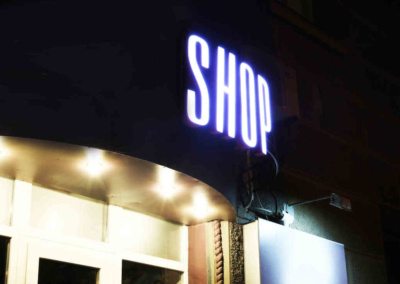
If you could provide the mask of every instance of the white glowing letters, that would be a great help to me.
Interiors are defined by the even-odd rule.
[[[243,141],[247,146],[253,148],[260,144],[261,151],[265,154],[267,153],[267,133],[271,131],[271,115],[268,83],[260,74],[256,75],[250,65],[244,62],[238,63],[235,55],[218,46],[216,51],[216,66],[212,66],[213,61],[208,43],[202,38],[196,35],[190,35],[187,42],[187,53],[190,72],[193,77],[192,84],[187,90],[187,117],[195,125],[205,126],[215,122],[215,129],[221,133],[226,133],[230,138],[235,138],[239,129]],[[216,78],[212,74],[216,69]]]
[[[196,116],[196,108],[195,104],[196,98],[195,99],[196,94],[194,90],[188,89],[187,94],[187,110],[188,118],[194,123],[203,126],[208,124],[209,120],[209,95],[206,83],[202,74],[199,66],[197,61],[197,57],[196,50],[198,44],[201,48],[200,56],[201,66],[206,69],[210,68],[209,67],[209,50],[208,45],[205,40],[199,37],[195,36],[190,36],[188,43],[188,56],[191,69],[196,80],[198,85],[201,105],[200,106],[200,114]]]

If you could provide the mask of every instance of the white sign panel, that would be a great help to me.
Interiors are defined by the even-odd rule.
[[[249,253],[245,251],[245,256],[253,255],[253,259],[245,258],[248,269],[246,276],[252,277],[254,283],[273,284],[347,284],[347,276],[344,246],[338,243],[277,224],[263,220],[259,220],[258,225],[245,228],[245,246],[250,250],[252,246],[246,242],[251,241],[255,247],[254,240],[258,239],[258,252]],[[247,274],[251,273],[259,273],[259,277],[255,277]],[[254,256],[259,259],[259,263],[255,263]],[[258,269],[252,269],[259,264]],[[251,236],[255,234],[255,239]]]

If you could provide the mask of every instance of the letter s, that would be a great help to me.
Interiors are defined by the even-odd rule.
[[[210,116],[209,100],[209,94],[207,86],[204,78],[201,72],[199,65],[197,61],[197,54],[196,50],[198,44],[201,52],[200,55],[201,66],[206,69],[210,68],[209,67],[209,48],[207,42],[203,39],[196,35],[190,35],[188,39],[187,52],[190,66],[199,89],[200,101],[200,112],[198,116],[196,113],[196,93],[194,90],[190,89],[187,90],[187,115],[190,121],[198,125],[203,126],[208,124]]]

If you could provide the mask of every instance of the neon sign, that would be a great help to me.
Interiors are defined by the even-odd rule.
[[[218,46],[213,54],[207,41],[198,35],[193,34],[188,37],[187,44],[187,57],[191,75],[186,92],[186,110],[189,121],[198,126],[210,126],[220,133],[226,134],[232,138],[236,138],[240,132],[241,139],[248,147],[253,148],[259,147],[262,153],[267,154],[267,135],[271,130],[271,117],[269,87],[267,82],[260,74],[256,74],[250,65],[245,62],[238,62],[236,55],[230,52],[227,53],[223,47]]]

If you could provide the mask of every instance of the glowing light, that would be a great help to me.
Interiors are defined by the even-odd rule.
[[[168,168],[159,166],[158,171],[158,184],[156,185],[156,189],[159,194],[164,198],[169,199],[175,196],[180,190],[175,181],[176,177],[176,172]]]
[[[288,212],[284,211],[283,214],[283,216],[282,221],[283,221],[285,226],[287,226],[293,223],[294,221],[294,216]]]
[[[0,159],[2,159],[8,156],[8,151],[4,150],[6,149],[0,148]]]
[[[271,119],[270,106],[269,89],[268,85],[266,81],[262,76],[259,75],[257,76],[258,86],[259,112],[260,120],[260,127],[261,151],[265,154],[267,154],[267,133],[271,131]]]
[[[209,67],[209,49],[208,45],[206,41],[200,37],[196,35],[191,35],[188,40],[188,57],[190,65],[192,71],[199,88],[200,111],[200,115],[196,115],[196,91],[189,89],[187,91],[187,115],[190,121],[198,125],[203,126],[208,124],[210,115],[209,108],[209,95],[206,83],[201,71],[199,65],[197,61],[197,46],[199,45],[201,51],[200,56],[201,66],[206,69],[210,68]]]
[[[217,46],[216,51],[211,53],[209,45],[202,37],[192,34],[187,40],[187,55],[189,63],[191,79],[196,86],[187,89],[187,102],[186,109],[188,119],[195,124],[201,126],[215,125],[215,131],[226,134],[232,138],[236,138],[237,132],[241,132],[241,138],[247,147],[254,148],[258,146],[263,154],[267,154],[267,134],[271,131],[272,125],[270,103],[270,92],[268,83],[262,76],[254,72],[250,65],[237,59],[236,55],[227,51],[222,46]]]
[[[0,159],[4,159],[10,155],[10,151],[9,150],[6,146],[3,141],[3,139],[4,138],[0,137]]]
[[[228,58],[228,85],[225,84],[225,68],[225,51],[223,47],[218,47],[217,58],[217,83],[216,94],[217,98],[216,103],[216,129],[222,134],[224,130],[225,110],[225,97],[228,102],[228,136],[234,138],[236,134],[235,116],[236,106],[236,59],[234,54],[229,53]]]
[[[210,215],[211,211],[211,209],[208,201],[205,195],[201,192],[196,192],[193,199],[193,204],[191,209],[194,216],[199,219],[203,219]]]
[[[257,144],[256,121],[256,101],[255,90],[254,75],[253,71],[249,65],[245,63],[240,63],[240,73],[241,95],[241,110],[242,132],[242,138],[245,144],[246,144],[250,147],[255,147]],[[250,130],[249,127],[249,122],[250,124]]]
[[[81,168],[86,172],[92,177],[96,177],[100,175],[105,171],[107,170],[109,166],[104,160],[102,151],[98,150],[92,150],[87,153],[87,156],[83,163],[81,164]]]

